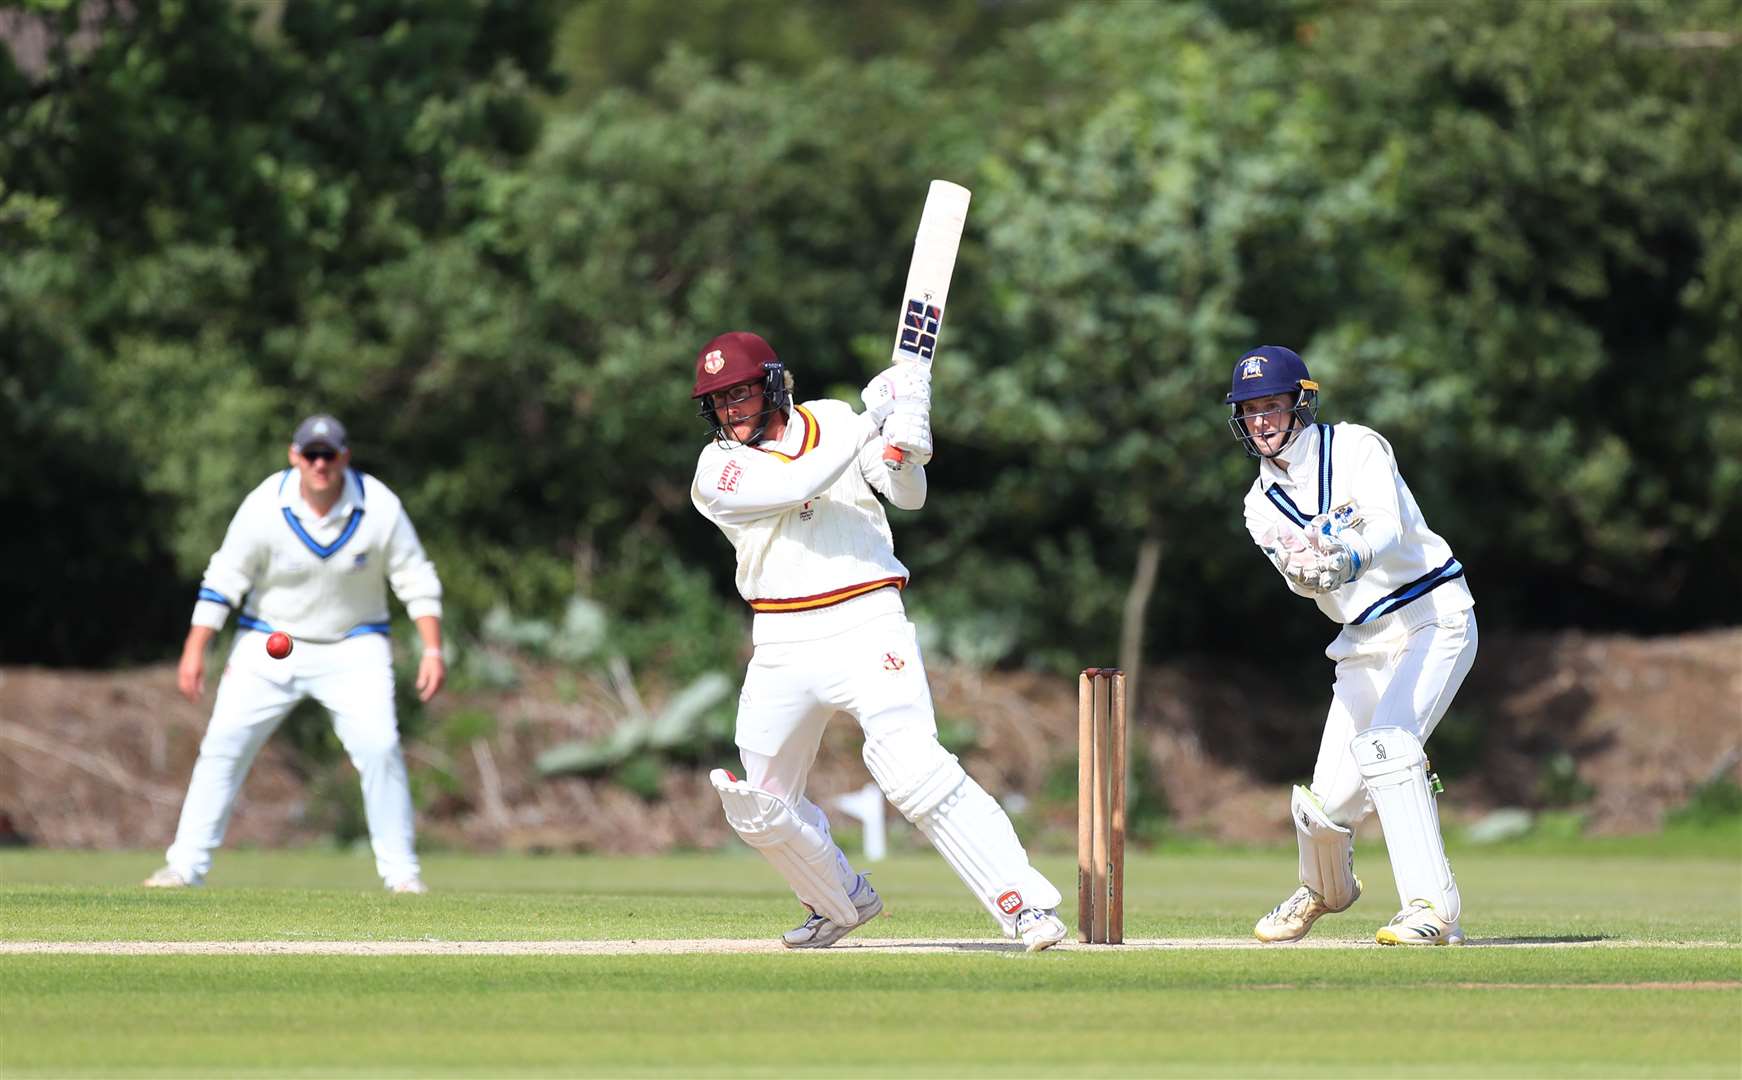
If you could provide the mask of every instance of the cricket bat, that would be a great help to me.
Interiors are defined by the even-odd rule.
[[[969,189],[945,180],[932,180],[922,212],[904,292],[892,361],[931,364],[934,357],[971,194]],[[899,448],[887,447],[884,458],[896,462],[902,460]]]

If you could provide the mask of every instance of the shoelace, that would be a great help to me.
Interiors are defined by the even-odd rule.
[[[1025,932],[1044,920],[1045,914],[1038,909],[1028,908],[1019,914],[1017,928],[1019,934]]]
[[[1273,909],[1272,917],[1281,916],[1294,917],[1303,913],[1305,908],[1311,903],[1311,894],[1303,888],[1299,890],[1275,909]]]

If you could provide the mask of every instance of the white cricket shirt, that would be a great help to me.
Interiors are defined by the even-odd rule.
[[[237,610],[240,627],[268,631],[281,630],[302,641],[331,642],[354,636],[390,631],[386,592],[389,584],[412,618],[442,614],[440,580],[397,496],[381,482],[356,470],[347,470],[341,496],[326,515],[316,515],[302,497],[296,469],[288,468],[266,479],[244,499],[206,570],[192,617],[193,624],[221,629],[231,609]]]
[[[1315,516],[1352,505],[1361,538],[1372,547],[1372,560],[1357,578],[1336,590],[1314,597],[1321,611],[1333,621],[1350,626],[1373,625],[1407,605],[1447,613],[1470,609],[1474,603],[1462,566],[1444,540],[1429,528],[1413,496],[1399,472],[1389,443],[1373,429],[1351,423],[1315,424],[1302,431],[1278,458],[1287,463],[1286,470],[1271,458],[1260,461],[1258,476],[1244,500],[1245,523],[1255,543],[1271,526],[1285,523],[1304,529]]]
[[[892,534],[878,492],[902,509],[919,509],[926,497],[924,468],[910,465],[893,472],[882,459],[884,443],[870,419],[844,402],[824,399],[793,406],[781,439],[754,447],[710,441],[701,451],[692,485],[692,502],[731,542],[737,555],[736,588],[756,613],[752,638],[756,644],[812,640],[902,608],[899,593],[909,573],[895,555]]]

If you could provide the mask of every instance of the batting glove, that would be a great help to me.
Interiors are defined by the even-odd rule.
[[[861,399],[865,407],[865,412],[880,430],[888,418],[893,413],[896,403],[896,389],[887,371],[877,374],[862,390]]]
[[[861,392],[861,399],[880,429],[898,404],[905,406],[928,410],[930,402],[930,370],[928,365],[912,363],[898,363],[878,374]]]
[[[928,415],[923,408],[901,401],[883,426],[883,434],[886,442],[900,450],[904,464],[924,466],[933,458],[933,445]]]

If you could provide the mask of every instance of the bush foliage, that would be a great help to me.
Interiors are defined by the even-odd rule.
[[[939,649],[979,661],[1066,666],[1111,653],[1140,548],[1164,552],[1146,635],[1148,653],[1248,649],[1256,625],[1284,643],[1324,636],[1307,611],[1276,626],[1277,589],[1243,537],[1238,506],[1251,466],[1226,434],[1220,398],[1233,359],[1258,341],[1298,347],[1325,386],[1326,415],[1385,431],[1430,519],[1461,555],[1489,622],[1666,630],[1734,619],[1742,470],[1742,49],[1738,3],[1485,1],[1439,7],[1249,0],[1146,5],[845,5],[836,23],[806,5],[780,36],[705,32],[771,6],[706,4],[690,32],[660,34],[647,5],[408,0],[254,5],[218,0],[91,1],[0,10],[0,427],[10,435],[0,492],[25,522],[0,540],[12,615],[0,633],[7,660],[93,664],[172,652],[199,573],[245,490],[276,466],[298,417],[330,409],[354,430],[357,463],[400,491],[444,574],[454,621],[476,628],[494,607],[559,622],[576,595],[603,606],[631,658],[689,681],[729,658],[744,636],[725,543],[689,506],[686,487],[703,434],[688,398],[696,347],[727,327],[760,330],[797,371],[802,395],[849,395],[882,364],[925,180],[946,175],[975,189],[935,388],[938,452],[927,509],[896,516],[899,552],[916,574],[910,600]]]

